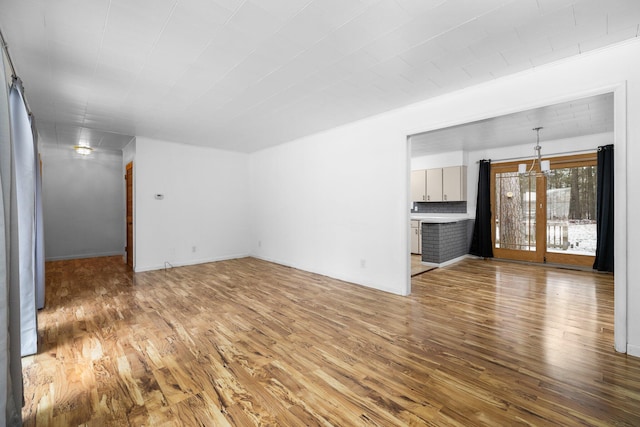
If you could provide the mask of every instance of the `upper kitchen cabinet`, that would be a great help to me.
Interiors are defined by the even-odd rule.
[[[426,202],[436,202],[443,201],[443,176],[441,167],[436,169],[427,169],[426,172],[427,183],[426,186]]]
[[[411,172],[411,200],[414,202],[421,202],[426,201],[426,170],[416,170]]]
[[[466,201],[466,166],[457,166],[453,167],[437,168],[422,170],[415,170],[411,172],[411,197],[413,202],[435,202]]]
[[[457,166],[453,167],[448,167],[442,168],[442,201],[466,201],[467,197],[466,190],[466,170],[467,170],[466,166]]]

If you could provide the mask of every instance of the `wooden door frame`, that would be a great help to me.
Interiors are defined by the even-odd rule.
[[[576,167],[587,166],[597,166],[597,150],[592,152],[581,154],[557,157],[551,158],[551,169],[556,169]],[[592,268],[595,260],[595,256],[588,255],[570,254],[555,252],[546,252],[546,262],[556,264],[580,266]]]
[[[134,247],[134,221],[133,186],[133,161],[132,161],[125,165],[125,240],[125,261],[133,270],[134,266],[134,256],[135,252]],[[132,182],[129,184],[126,180],[130,172]]]
[[[541,209],[540,204],[541,197],[540,193],[544,183],[544,179],[538,175],[536,178],[536,251],[530,251],[518,250],[512,249],[496,248],[495,244],[496,240],[496,219],[495,215],[496,197],[495,178],[498,173],[518,172],[518,167],[519,162],[504,162],[491,164],[490,196],[491,204],[492,241],[494,257],[498,258],[539,263],[544,263],[544,252],[539,246],[538,242],[542,241],[546,242],[545,236],[546,220],[546,215],[543,215],[544,219],[544,224],[540,224],[537,220],[542,210],[543,214],[545,203]],[[535,172],[540,171],[537,162],[533,170]],[[543,199],[547,194],[542,194]]]

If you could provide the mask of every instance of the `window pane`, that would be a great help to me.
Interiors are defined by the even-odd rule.
[[[535,218],[536,208],[536,176],[522,175],[512,171],[507,173],[499,173],[495,174],[496,228],[495,248],[535,251],[536,247],[536,222]]]
[[[574,254],[595,255],[596,239],[597,230],[596,225],[596,166],[583,166],[571,168],[555,169],[552,175],[547,178],[547,251]]]

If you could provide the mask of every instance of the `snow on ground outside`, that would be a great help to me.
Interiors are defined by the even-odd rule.
[[[597,235],[597,227],[596,223],[581,224],[570,222],[568,226],[568,236],[570,247],[566,250],[548,248],[549,252],[567,253],[572,254],[595,255]]]

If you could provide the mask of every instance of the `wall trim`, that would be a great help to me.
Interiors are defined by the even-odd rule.
[[[207,258],[178,262],[168,261],[172,267],[179,267],[202,264],[235,259],[245,258],[250,256],[247,252],[242,254],[238,254]],[[144,266],[140,267],[136,265],[134,268],[135,273],[150,271],[159,270],[165,269],[165,264],[160,265]]]
[[[395,295],[406,296],[406,295],[401,294],[391,288],[382,288],[344,275],[330,275],[324,272],[317,271],[306,267],[284,262],[271,258],[252,254],[251,257],[264,261],[299,270],[323,276],[328,277],[332,279],[341,281],[351,285],[365,287],[371,289],[388,293]]]
[[[469,258],[480,258],[473,255],[468,254],[464,254],[466,255],[463,255],[441,263],[437,263],[427,262],[422,261],[421,264],[426,266],[430,266],[438,268],[445,267],[456,263],[464,259]]]
[[[69,255],[53,257],[45,257],[45,262],[54,261],[66,260],[77,259],[81,259],[102,257],[115,256],[124,256],[124,251],[118,251],[116,252],[95,253],[87,254],[81,254]]]
[[[636,345],[632,345],[630,343],[627,347],[627,354],[631,356],[638,357],[640,357],[640,346]]]

